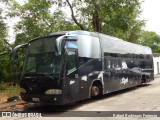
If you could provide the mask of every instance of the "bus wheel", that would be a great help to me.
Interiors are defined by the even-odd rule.
[[[100,93],[100,91],[98,87],[96,86],[92,86],[91,89],[91,96],[98,96]]]

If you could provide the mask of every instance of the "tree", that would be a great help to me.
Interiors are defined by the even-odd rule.
[[[4,81],[8,78],[9,74],[9,56],[10,50],[8,44],[10,43],[8,43],[6,38],[7,36],[7,28],[5,23],[4,22],[2,15],[2,9],[0,9],[0,82],[3,81]]]
[[[144,25],[144,21],[137,20],[138,15],[141,13],[140,7],[141,3],[137,0],[103,0],[99,1],[93,0],[86,0],[74,1],[66,0],[71,11],[71,15],[73,20],[81,30],[82,29],[93,31],[100,32],[118,37],[128,41],[135,42],[137,43],[139,35],[140,32],[143,25]]]
[[[76,25],[71,23],[67,18],[63,11],[57,6],[55,5],[58,4],[51,1],[53,0],[28,0],[24,5],[20,5],[15,1],[10,3],[10,7],[11,5],[12,12],[9,13],[10,17],[14,17],[16,16],[20,18],[20,20],[15,26],[16,36],[15,45],[20,44],[37,37],[52,33],[53,32],[77,29],[77,27]],[[51,10],[50,10],[52,6],[53,4],[56,8],[52,14]]]
[[[151,47],[151,48],[154,54],[155,53],[160,53],[160,36],[158,35],[154,32],[145,31],[142,35],[140,43],[143,45]]]
[[[100,32],[118,37],[128,41],[137,43],[140,35],[142,26],[144,25],[144,21],[137,20],[138,15],[142,12],[140,7],[141,3],[139,0],[103,0],[99,1],[93,0],[75,0],[77,1],[69,0],[29,0],[22,6],[18,4],[15,0],[9,1],[7,0],[7,2],[12,8],[10,15],[12,16],[16,16],[20,17],[20,22],[15,26],[16,32],[16,45],[27,41],[33,38],[51,33],[57,31],[70,30],[77,29],[93,31]],[[67,7],[69,7],[71,11],[71,16],[72,20],[68,18],[65,11],[63,10]],[[50,8],[54,8],[54,12],[51,12]]]
[[[0,53],[5,51],[5,44],[7,33],[7,29],[6,25],[3,20],[2,15],[2,9],[0,9]]]

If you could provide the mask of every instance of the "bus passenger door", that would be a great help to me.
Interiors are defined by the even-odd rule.
[[[77,101],[78,100],[78,96],[79,88],[78,90],[79,86],[78,73],[77,67],[78,68],[77,64],[78,62],[78,54],[77,50],[73,49],[75,50],[70,50],[68,49],[66,57],[66,71],[65,82],[64,80],[65,84],[65,102],[69,102],[68,103]]]

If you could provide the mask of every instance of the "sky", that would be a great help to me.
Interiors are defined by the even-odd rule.
[[[141,7],[143,11],[141,17],[143,19],[147,20],[146,23],[146,25],[145,30],[149,31],[153,31],[160,35],[160,12],[159,14],[160,10],[160,0],[144,0],[144,1],[141,6]]]

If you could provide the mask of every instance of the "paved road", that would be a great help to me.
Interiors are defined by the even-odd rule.
[[[38,112],[42,113],[42,115],[50,117],[56,116],[53,118],[58,119],[65,119],[61,117],[64,116],[72,116],[77,117],[82,116],[86,116],[86,117],[76,118],[77,119],[97,119],[95,118],[85,118],[87,117],[96,116],[107,116],[107,114],[117,116],[117,117],[111,117],[113,118],[105,117],[100,117],[100,119],[128,119],[154,119],[152,120],[158,119],[160,120],[160,117],[156,119],[156,115],[158,114],[160,116],[160,112],[159,112],[154,116],[152,112],[154,111],[160,111],[160,82],[160,78],[156,78],[154,81],[146,85],[138,87],[134,89],[130,89],[121,91],[106,95],[104,97],[97,99],[87,100],[78,102],[75,104],[65,106],[61,107],[49,105],[33,105],[24,109],[24,111],[33,112]],[[143,115],[144,113],[147,115],[151,114],[152,116],[143,117],[141,116],[136,116],[138,114]],[[123,118],[125,113],[129,115],[133,114],[132,116]],[[143,112],[145,111],[152,111],[148,113]],[[62,112],[57,112],[57,110],[64,111]],[[128,111],[133,111],[129,114]],[[142,111],[142,112],[135,113],[138,111]],[[127,111],[125,112],[119,112],[120,111]],[[123,115],[121,116],[118,117],[118,115]],[[68,119],[74,119],[72,118],[74,117],[70,118]],[[114,112],[117,111],[119,111],[118,112]],[[66,111],[68,112],[63,112]],[[108,111],[110,112],[105,112]]]

